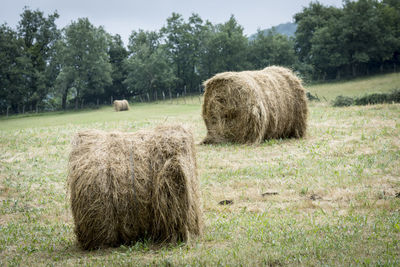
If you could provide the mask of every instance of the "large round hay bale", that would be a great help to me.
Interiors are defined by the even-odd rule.
[[[82,248],[91,249],[108,246],[117,246],[121,244],[127,244],[144,239],[149,239],[155,242],[170,242],[187,241],[190,237],[199,235],[202,230],[202,214],[198,184],[197,170],[194,143],[191,132],[178,125],[173,126],[160,126],[152,130],[143,130],[135,133],[105,132],[94,130],[79,132],[74,138],[69,160],[68,187],[76,237]]]
[[[115,111],[124,111],[129,110],[129,103],[128,101],[124,99],[125,100],[115,100],[113,103]]]
[[[293,137],[299,138],[304,136],[306,131],[308,107],[304,89],[299,78],[286,68],[273,66],[257,71],[227,72],[218,74],[204,82],[205,87],[204,102],[202,108],[202,115],[207,128],[207,135],[202,143],[218,143],[223,142],[246,143],[259,143],[266,139]]]

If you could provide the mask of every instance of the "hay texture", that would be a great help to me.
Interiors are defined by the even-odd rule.
[[[129,102],[126,100],[116,100],[113,102],[114,108],[116,112],[129,110],[130,106],[129,108]]]
[[[79,132],[73,139],[69,162],[68,188],[72,213],[75,225],[75,233],[78,241],[82,248],[89,249],[127,244],[144,239],[148,239],[159,243],[169,242],[188,241],[190,237],[200,235],[202,230],[202,213],[200,201],[194,143],[192,134],[181,125],[174,126],[159,126],[152,131],[144,130],[135,133],[105,132],[94,130]]]
[[[205,144],[226,142],[243,143],[259,143],[267,139],[294,137],[299,138],[304,136],[306,131],[308,107],[304,89],[299,78],[294,75],[290,69],[276,66],[271,66],[259,71],[227,72],[218,74],[204,82],[205,89],[204,102],[202,108],[202,115],[207,128],[207,137],[201,142]]]

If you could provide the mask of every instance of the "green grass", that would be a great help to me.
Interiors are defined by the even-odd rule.
[[[98,266],[179,265],[237,266],[282,265],[375,265],[400,266],[400,198],[395,196],[400,190],[400,104],[335,108],[324,102],[310,104],[309,130],[305,139],[270,140],[256,146],[234,145],[196,146],[206,228],[203,236],[188,243],[175,246],[158,247],[148,242],[89,252],[82,251],[77,247],[73,230],[73,220],[66,197],[66,170],[71,137],[79,130],[90,128],[106,130],[131,131],[165,122],[182,122],[192,129],[197,144],[205,136],[206,130],[200,115],[201,108],[198,100],[188,103],[133,105],[130,111],[115,113],[108,107],[92,111],[51,113],[40,116],[14,116],[0,119],[0,266],[37,265],[75,266],[80,265]],[[226,199],[233,199],[233,205],[221,206],[217,203]],[[392,76],[375,77],[368,83],[388,77],[387,82],[392,83]],[[261,196],[265,192],[278,192],[277,195]]]
[[[121,122],[131,120],[138,121],[136,120],[142,121],[163,117],[166,121],[170,117],[180,116],[181,114],[191,113],[199,108],[199,100],[185,104],[168,104],[168,102],[149,105],[147,104],[137,104],[131,105],[131,110],[126,112],[113,112],[113,107],[104,107],[104,106],[97,110],[73,111],[50,113],[43,113],[38,115],[32,114],[11,116],[7,118],[3,116],[0,120],[0,130],[8,130],[38,127],[43,127],[65,125],[75,125],[91,123]]]
[[[321,98],[325,98],[329,101],[333,100],[336,96],[341,95],[345,96],[358,97],[363,96],[367,94],[374,93],[384,93],[389,92],[394,89],[400,89],[400,73],[393,73],[389,74],[374,76],[366,78],[361,78],[349,81],[343,81],[323,84],[311,85],[305,87],[314,95],[317,94]]]

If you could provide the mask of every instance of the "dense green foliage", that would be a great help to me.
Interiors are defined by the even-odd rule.
[[[6,25],[0,26],[0,95],[0,109],[11,107],[16,112],[24,112],[26,107],[39,109],[39,105],[43,105],[49,92],[53,87],[55,79],[55,67],[53,61],[56,56],[55,51],[55,44],[59,37],[59,32],[56,27],[55,20],[59,16],[56,12],[50,15],[46,18],[41,11],[32,11],[25,8],[22,14],[16,32]]]
[[[396,0],[363,0],[355,1],[345,0],[343,8],[327,7],[317,2],[312,3],[300,13],[294,16],[295,20],[298,25],[295,38],[296,48],[300,61],[311,66],[309,74],[315,79],[324,79],[340,78],[344,76],[350,76],[354,77],[375,72],[383,72],[385,68],[390,68],[395,71],[400,62],[400,34],[399,30],[400,20],[400,3]]]
[[[124,45],[119,35],[112,36],[101,27],[94,27],[87,18],[79,18],[61,30],[56,27],[57,12],[45,17],[42,11],[25,8],[17,28],[13,29],[5,24],[0,26],[0,113],[22,113],[26,111],[63,109],[108,103],[114,99],[124,98],[142,100],[155,100],[160,98],[201,92],[201,83],[218,72],[260,69],[270,65],[281,65],[295,69],[306,81],[348,78],[383,72],[396,72],[400,64],[400,3],[396,0],[363,0],[353,1],[345,0],[342,8],[330,7],[314,2],[293,17],[298,27],[294,37],[278,34],[275,30],[261,31],[249,38],[243,34],[243,28],[232,15],[227,22],[215,25],[194,13],[186,21],[180,14],[174,13],[168,18],[164,27],[158,31],[147,32],[142,30],[132,31],[128,45]]]

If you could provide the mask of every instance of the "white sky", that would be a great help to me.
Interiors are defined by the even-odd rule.
[[[120,34],[126,46],[130,33],[134,30],[158,30],[166,24],[166,20],[174,12],[182,14],[185,20],[193,13],[197,13],[204,21],[209,20],[214,24],[226,22],[233,13],[240,25],[244,27],[244,34],[249,35],[256,33],[258,28],[265,29],[279,24],[293,21],[293,15],[299,12],[309,4],[310,0],[218,0],[147,0],[140,1],[136,0],[67,0],[0,0],[0,24],[5,23],[14,28],[18,24],[24,5],[34,10],[39,9],[47,15],[57,10],[60,16],[56,23],[60,29],[81,17],[87,17],[91,23],[97,26],[104,25],[106,31],[112,34]],[[325,5],[342,6],[342,0],[318,0]]]

